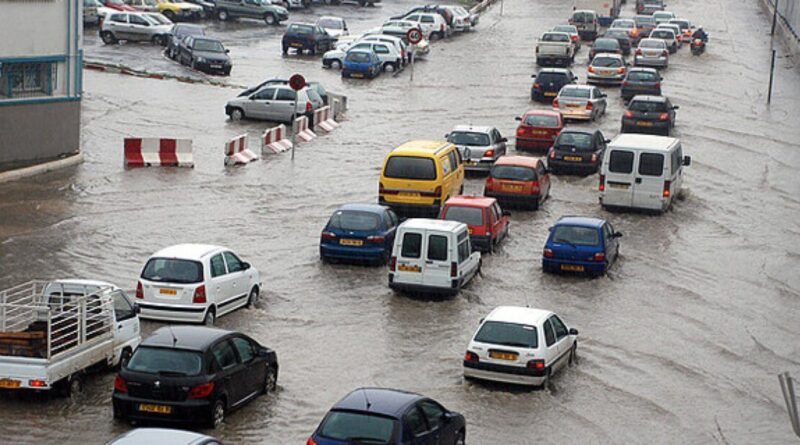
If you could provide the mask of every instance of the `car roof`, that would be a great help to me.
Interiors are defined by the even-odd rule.
[[[576,127],[570,126],[562,129],[561,134],[566,133],[581,133],[585,134],[592,135],[599,131],[598,129],[594,129],[581,127]]]
[[[523,166],[527,167],[536,168],[537,162],[543,159],[543,157],[521,156],[516,155],[512,156],[505,155],[500,157],[496,160],[495,165],[510,165]]]
[[[334,405],[331,409],[338,410],[348,410],[374,413],[399,418],[405,411],[408,407],[419,400],[424,399],[421,395],[405,391],[385,388],[360,388],[351,392]]]
[[[594,57],[593,61],[599,58],[611,58],[618,59],[624,62],[625,60],[623,56],[619,54],[611,53],[599,53]]]
[[[115,438],[110,444],[115,445],[136,445],[146,443],[152,445],[189,445],[201,442],[212,438],[209,436],[189,431],[184,430],[161,428],[137,428],[120,435]]]
[[[580,84],[567,84],[562,87],[562,90],[567,89],[580,89],[591,90],[595,88],[597,88],[592,85]]]
[[[406,229],[430,230],[451,231],[456,231],[462,228],[468,227],[463,223],[455,221],[421,218],[410,218],[403,222],[400,227]]]
[[[199,259],[224,248],[220,246],[204,244],[190,244],[179,244],[164,248],[154,253],[151,257],[175,258],[180,259]]]
[[[562,216],[556,223],[556,225],[571,225],[593,227],[599,228],[605,223],[604,219],[593,217],[569,216]]]
[[[491,132],[494,127],[486,126],[459,125],[456,125],[452,131],[470,131],[474,132],[487,133]]]
[[[563,68],[541,68],[537,74],[549,73],[550,74],[567,74],[571,71],[570,70]]]
[[[670,137],[643,134],[629,133],[617,135],[608,146],[609,149],[617,148],[640,149],[667,152],[678,139]]]
[[[533,324],[539,325],[545,321],[553,312],[541,309],[515,306],[500,306],[495,308],[485,317],[484,321],[493,321],[528,325]]]
[[[496,199],[490,197],[475,195],[458,195],[450,198],[446,201],[445,206],[457,206],[466,207],[487,208],[492,206],[496,201]]]
[[[532,109],[532,110],[525,111],[524,116],[535,115],[539,115],[555,117],[559,117],[562,115],[558,112],[550,110]]]
[[[336,211],[352,211],[365,212],[379,214],[383,214],[388,208],[384,206],[377,204],[348,203],[350,204],[345,204],[339,207]]]
[[[628,71],[629,73],[634,71],[641,72],[646,72],[654,74],[658,74],[658,72],[655,68],[645,67],[630,67]]]
[[[405,143],[394,149],[390,154],[393,155],[409,155],[430,154],[434,154],[452,144],[443,140],[413,140]]]
[[[203,351],[219,339],[233,333],[234,332],[215,328],[211,328],[203,326],[181,325],[172,325],[159,328],[148,337],[141,342],[141,346],[164,347],[182,349],[197,351]]]
[[[666,102],[667,98],[663,96],[649,95],[636,95],[630,100],[632,101],[657,102],[661,103]]]

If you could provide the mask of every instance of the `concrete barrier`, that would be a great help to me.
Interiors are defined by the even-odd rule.
[[[330,132],[337,128],[338,128],[339,124],[333,119],[333,114],[330,106],[324,106],[314,111],[314,116],[313,120],[315,129],[321,129],[327,132]]]
[[[341,122],[345,117],[346,112],[348,109],[348,100],[347,96],[334,93],[328,91],[327,95],[328,97],[328,105],[331,106],[332,112],[332,117],[337,121]]]
[[[309,124],[308,117],[302,116],[297,118],[294,122],[293,129],[294,135],[298,138],[306,142],[309,142],[318,136],[309,128]]]
[[[10,182],[29,177],[77,165],[84,161],[84,156],[82,151],[64,158],[38,164],[6,171],[0,173],[0,183]]]
[[[232,139],[226,142],[224,150],[225,150],[225,158],[224,162],[226,166],[241,165],[257,160],[258,156],[247,148],[248,138],[247,134],[243,134]]]
[[[129,167],[163,166],[194,167],[192,147],[192,140],[186,139],[152,138],[124,138],[124,166]]]
[[[292,142],[287,137],[286,125],[281,124],[279,126],[267,129],[262,136],[261,141],[261,148],[262,154],[269,152],[276,153],[280,153],[288,150],[292,148]]]

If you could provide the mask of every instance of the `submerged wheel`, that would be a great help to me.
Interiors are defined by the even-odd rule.
[[[274,392],[277,388],[277,371],[268,367],[266,376],[264,388],[263,392],[266,393]]]
[[[215,312],[213,308],[209,308],[207,311],[203,321],[204,326],[214,326],[216,317]]]
[[[259,297],[259,292],[258,287],[254,286],[249,295],[247,306],[252,308],[253,307],[257,304]]]
[[[224,422],[225,414],[225,405],[223,400],[219,399],[215,401],[211,410],[210,417],[208,421],[208,426],[213,429],[218,428]]]

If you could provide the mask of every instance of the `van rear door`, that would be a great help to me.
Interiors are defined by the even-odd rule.
[[[662,203],[664,202],[663,193],[665,182],[669,177],[666,173],[665,165],[667,164],[664,153],[640,152],[639,157],[636,163],[637,168],[636,171],[633,196],[633,207],[640,208],[662,210],[663,208]]]
[[[445,288],[451,288],[451,263],[456,258],[451,258],[450,245],[450,241],[451,234],[444,232],[438,232],[428,231],[426,235],[427,239],[425,254],[425,269],[423,275],[423,284],[427,286]]]
[[[605,186],[603,194],[603,205],[613,206],[630,207],[633,205],[633,187],[635,178],[634,171],[635,152],[631,150],[616,148],[611,148],[608,152],[605,171]]]
[[[425,231],[411,230],[412,231],[403,230],[397,241],[397,245],[400,251],[396,253],[396,258],[395,281],[400,283],[415,284],[422,284],[423,280],[424,261],[423,254]]]

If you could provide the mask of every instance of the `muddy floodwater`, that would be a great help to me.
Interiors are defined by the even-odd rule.
[[[148,255],[178,241],[216,243],[232,248],[261,271],[265,287],[259,305],[218,319],[220,327],[243,331],[276,350],[280,363],[279,390],[231,415],[219,430],[208,432],[228,443],[303,444],[330,406],[349,391],[360,386],[392,387],[423,393],[466,415],[469,444],[587,443],[795,443],[776,376],[785,370],[800,376],[800,70],[790,58],[778,58],[772,106],[765,105],[770,53],[769,20],[753,0],[669,1],[669,10],[704,26],[712,37],[705,55],[693,58],[685,46],[672,56],[662,84],[664,91],[679,108],[675,133],[694,162],[685,174],[683,199],[662,216],[604,212],[598,204],[597,177],[555,176],[550,199],[538,212],[513,211],[510,237],[494,255],[484,257],[483,274],[457,297],[440,301],[415,300],[388,290],[386,268],[321,264],[318,254],[319,233],[333,209],[346,202],[376,202],[380,165],[387,151],[409,139],[440,138],[456,124],[494,125],[513,141],[516,117],[529,108],[546,108],[529,101],[535,42],[540,33],[566,20],[572,3],[561,0],[507,0],[486,10],[476,31],[432,44],[431,55],[417,64],[413,83],[408,70],[371,81],[341,80],[338,71],[322,69],[319,57],[280,55],[282,27],[270,28],[257,21],[209,23],[209,32],[223,39],[234,61],[230,85],[252,85],[266,78],[298,72],[349,98],[349,114],[338,130],[299,147],[293,162],[288,153],[273,155],[239,169],[223,167],[223,141],[244,132],[255,139],[266,126],[263,122],[230,122],[223,106],[239,89],[86,71],[81,143],[87,161],[78,167],[0,186],[0,286],[7,287],[33,278],[100,278],[131,290]],[[580,363],[555,377],[551,391],[530,391],[462,381],[461,362],[467,342],[481,318],[497,305],[527,305],[553,310],[580,331]],[[111,419],[112,372],[90,376],[84,395],[71,399],[45,399],[4,394],[0,398],[0,443],[100,444],[132,427]],[[596,279],[543,275],[539,259],[548,229],[561,215],[595,215],[608,218],[623,235],[620,260],[606,277]],[[195,169],[123,169],[122,138],[131,135],[192,138],[194,142]],[[86,58],[185,76],[190,71],[166,59],[150,44],[103,45],[91,28],[85,36]],[[411,0],[385,1],[378,8],[316,7],[310,12],[292,12],[292,20],[309,21],[322,14],[345,16],[353,32],[367,30],[416,3]],[[623,108],[618,89],[604,88],[609,94],[608,113],[596,123],[608,138],[618,134]],[[585,81],[588,49],[584,44],[573,69]],[[465,192],[481,194],[484,178],[469,177]],[[145,334],[162,325],[143,321]],[[634,15],[630,0],[622,15]]]

